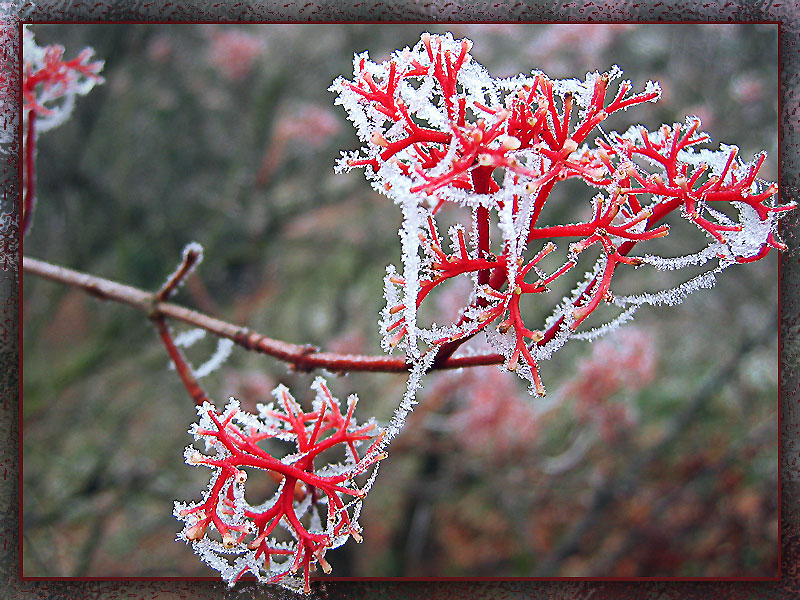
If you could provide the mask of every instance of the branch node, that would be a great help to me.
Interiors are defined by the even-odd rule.
[[[233,341],[237,344],[249,351],[254,349],[254,345],[252,339],[252,332],[246,327],[241,327],[232,337]]]
[[[290,368],[295,371],[307,373],[312,371],[315,367],[315,365],[304,360],[307,357],[320,351],[319,347],[309,344],[303,344],[299,353],[298,360],[293,361],[290,365]]]

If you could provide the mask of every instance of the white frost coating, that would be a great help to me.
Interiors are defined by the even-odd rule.
[[[641,304],[633,304],[615,318],[602,325],[583,332],[577,332],[572,335],[572,339],[578,339],[586,341],[591,341],[598,338],[613,332],[619,327],[633,319],[634,314]]]
[[[647,94],[654,93],[657,95],[649,102],[657,102],[660,98],[662,93],[662,89],[659,83],[651,80],[648,80],[645,85],[644,93]]]
[[[748,257],[756,255],[762,247],[764,239],[775,229],[777,219],[774,218],[775,213],[771,213],[771,217],[762,221],[754,209],[746,203],[733,203],[739,211],[739,223],[742,227],[742,231],[734,232],[726,232],[726,239],[729,249],[735,256]]]
[[[522,256],[525,250],[527,240],[525,236],[518,235],[514,220],[513,210],[513,199],[511,194],[507,194],[504,200],[502,208],[498,210],[499,221],[499,225],[506,251],[509,257],[509,261],[507,279],[509,287],[516,279],[518,261]]]
[[[716,282],[716,274],[725,268],[729,263],[723,263],[715,269],[698,275],[676,287],[658,292],[615,297],[614,302],[619,306],[651,304],[652,305],[667,305],[672,306],[680,303],[692,292],[701,289],[709,289],[713,287]]]
[[[651,265],[657,269],[666,271],[669,270],[676,270],[690,266],[697,266],[702,265],[711,260],[718,257],[719,253],[723,250],[724,244],[717,243],[709,246],[696,253],[688,255],[673,258],[647,254],[637,257],[647,264]]]
[[[406,386],[406,390],[400,404],[386,428],[383,439],[382,447],[385,447],[401,430],[408,414],[416,403],[416,392],[422,385],[422,378],[429,369],[435,358],[435,352],[428,352],[421,357],[414,365],[410,372]]]
[[[190,329],[175,336],[173,341],[176,346],[186,348],[190,347],[205,337],[206,331],[200,328]]]
[[[738,147],[724,144],[720,144],[719,150],[714,150],[707,148],[696,148],[692,147],[681,150],[678,154],[679,160],[696,167],[703,164],[707,165],[711,174],[716,175],[720,175],[729,159],[732,152],[737,155],[733,162],[738,166],[743,165],[742,161],[738,159]],[[730,181],[731,171],[726,176],[726,181]]]
[[[402,258],[404,267],[403,276],[405,282],[403,300],[405,307],[403,311],[407,333],[403,343],[409,357],[417,359],[419,351],[417,344],[417,299],[420,288],[420,280],[421,261],[418,253],[420,241],[419,234],[423,229],[423,220],[422,209],[417,206],[416,200],[412,197],[407,200],[402,206],[404,219],[401,231]]]
[[[220,338],[218,342],[216,351],[209,359],[194,371],[195,378],[203,378],[221,367],[231,354],[234,344],[232,340],[225,338]]]

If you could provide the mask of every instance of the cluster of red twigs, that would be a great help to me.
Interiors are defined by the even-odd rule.
[[[344,154],[339,166],[343,170],[363,166],[374,187],[404,207],[403,273],[391,269],[386,281],[388,302],[383,321],[386,349],[402,346],[411,357],[437,352],[436,364],[448,358],[466,340],[495,323],[491,338],[505,358],[505,367],[528,378],[536,395],[544,394],[536,357],[546,357],[563,344],[600,305],[614,302],[611,281],[620,264],[637,267],[646,262],[667,269],[654,258],[632,255],[636,245],[669,235],[668,218],[676,213],[696,226],[711,243],[713,252],[687,261],[696,264],[714,255],[722,265],[759,260],[773,248],[784,248],[775,236],[777,216],[794,205],[775,206],[771,201],[778,188],[757,179],[764,155],[747,164],[740,162],[735,146],[713,151],[696,148],[709,140],[695,117],[651,133],[639,125],[622,134],[604,132],[600,125],[614,113],[658,99],[661,90],[651,81],[640,93],[633,93],[631,82],[623,81],[612,94],[610,85],[620,71],[589,74],[585,80],[553,80],[539,72],[506,80],[493,80],[469,56],[470,41],[425,34],[415,48],[397,52],[378,65],[364,54],[356,57],[352,82],[340,78],[333,86],[364,144],[360,152]],[[459,319],[448,327],[422,328],[417,319],[418,308],[434,288],[460,275],[472,277],[475,288]],[[539,329],[525,324],[522,298],[546,294],[553,282],[574,269],[589,248],[596,248],[592,273],[573,294],[556,307],[550,319]],[[542,216],[557,184],[568,179],[581,181],[597,191],[588,204],[588,220],[566,224],[548,223]],[[434,216],[451,203],[472,208],[471,236],[462,225],[451,229],[452,253],[444,249]],[[560,244],[567,249],[557,264],[547,259]],[[416,345],[422,339],[429,347],[420,353]]]
[[[190,447],[186,451],[187,464],[210,467],[215,472],[202,501],[188,506],[176,502],[175,514],[187,523],[180,537],[194,543],[196,551],[212,565],[219,554],[235,550],[240,555],[233,567],[226,567],[221,575],[232,584],[248,571],[268,583],[284,582],[290,574],[299,571],[303,574],[303,590],[308,594],[310,573],[318,563],[326,573],[331,570],[324,557],[327,550],[343,543],[350,536],[361,542],[360,530],[350,512],[356,510],[368,489],[356,487],[353,480],[386,456],[377,450],[381,440],[379,430],[373,422],[358,426],[353,417],[358,398],[351,396],[344,414],[322,378],[317,378],[313,386],[317,393],[314,409],[306,412],[283,385],[275,389],[277,405],[261,406],[258,417],[242,411],[234,400],[222,415],[208,402],[199,407],[200,422],[191,430],[195,437],[215,450],[215,456],[207,456]],[[255,507],[244,498],[247,471],[263,470],[279,485],[273,498]],[[298,450],[296,454],[279,459],[258,444],[273,439],[292,442]],[[340,447],[347,454],[345,463],[320,465],[320,455]],[[281,527],[289,532],[288,540],[280,540],[276,536]],[[210,525],[217,531],[219,540],[208,535]],[[368,448],[361,454],[356,447],[370,441]]]
[[[31,225],[35,194],[35,160],[37,135],[64,122],[70,115],[76,95],[83,95],[89,92],[95,84],[101,82],[102,78],[99,74],[103,66],[103,61],[92,61],[93,50],[86,48],[71,60],[64,60],[65,49],[59,45],[37,46],[32,34],[26,27],[23,31],[23,49],[22,106],[25,132],[23,157],[24,191],[21,218],[21,230],[24,235]]]

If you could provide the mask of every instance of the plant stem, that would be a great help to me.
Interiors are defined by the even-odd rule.
[[[147,314],[152,319],[161,318],[172,318],[205,330],[219,337],[229,339],[245,349],[262,353],[291,364],[296,370],[305,371],[322,368],[337,372],[369,371],[374,372],[399,373],[408,371],[411,365],[401,358],[321,352],[313,346],[290,343],[270,338],[242,327],[169,302],[159,302],[155,294],[130,286],[28,257],[23,257],[22,264],[23,271],[55,282],[82,290],[98,298],[129,305]],[[480,355],[450,358],[434,366],[435,370],[502,364],[504,359],[502,355],[494,353]]]
[[[31,226],[34,203],[35,187],[35,160],[36,140],[35,127],[36,111],[32,108],[28,113],[28,128],[26,133],[24,153],[25,179],[25,188],[22,212],[21,236],[25,236]]]
[[[206,402],[211,402],[194,375],[191,368],[184,358],[180,350],[175,344],[171,333],[163,315],[159,315],[151,318],[171,360],[175,366],[177,372],[184,386],[196,405],[200,406]]]

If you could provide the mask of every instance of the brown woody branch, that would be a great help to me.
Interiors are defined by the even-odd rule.
[[[202,405],[207,402],[208,398],[183,355],[175,343],[164,315],[153,312],[150,317],[168,354],[174,365],[179,376],[187,391],[197,405]],[[202,248],[196,244],[191,244],[184,250],[181,264],[154,296],[154,303],[160,303],[166,301],[175,291],[192,269],[202,259]]]
[[[161,318],[172,318],[202,329],[221,338],[229,339],[245,349],[265,354],[290,364],[297,370],[306,371],[321,368],[336,372],[362,371],[396,373],[405,372],[412,366],[402,358],[322,352],[314,346],[295,344],[273,339],[248,329],[172,303],[158,300],[158,295],[127,285],[29,257],[22,257],[22,271],[59,283],[82,290],[100,299],[126,304],[139,310],[155,321]],[[501,364],[504,359],[501,354],[491,353],[464,357],[451,357],[432,368],[437,370]]]

